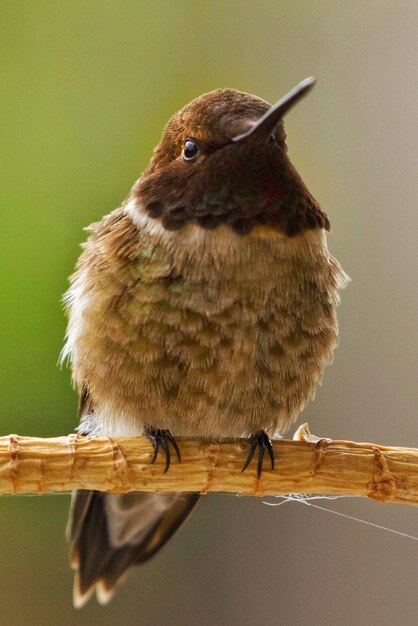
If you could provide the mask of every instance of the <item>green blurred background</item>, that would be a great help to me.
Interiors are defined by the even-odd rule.
[[[330,248],[353,278],[340,310],[341,344],[315,401],[302,416],[316,434],[396,445],[417,445],[417,273],[416,236],[418,221],[416,181],[418,168],[417,106],[418,5],[416,1],[237,0],[219,1],[108,0],[94,1],[1,0],[1,235],[0,258],[1,432],[43,436],[65,434],[75,427],[76,398],[70,387],[68,371],[56,367],[66,325],[60,302],[85,235],[82,228],[118,206],[145,165],[168,117],[192,97],[216,87],[231,86],[274,101],[311,73],[318,77],[317,89],[286,119],[291,155],[306,182],[331,217]],[[298,504],[272,508],[255,499],[212,495],[179,535],[155,560],[133,573],[108,608],[100,607],[93,601],[79,613],[71,607],[72,576],[68,566],[64,532],[69,501],[68,496],[1,497],[0,621],[5,624],[61,625],[249,625],[261,623],[298,625],[417,624],[416,580],[418,572],[416,542]],[[416,511],[411,508],[349,499],[318,504],[417,535]]]

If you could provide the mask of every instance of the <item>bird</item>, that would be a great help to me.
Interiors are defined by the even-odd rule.
[[[326,365],[331,362],[338,335],[336,307],[349,278],[328,249],[326,236],[330,222],[289,159],[283,116],[313,88],[316,79],[307,78],[274,105],[251,94],[224,87],[195,98],[170,119],[146,169],[133,186],[121,206],[92,225],[64,299],[69,321],[61,359],[70,361],[74,385],[79,389],[80,436],[148,436],[154,461],[162,453],[167,471],[171,462],[181,462],[181,451],[175,437],[187,436],[209,440],[247,437],[250,450],[243,470],[252,464],[259,479],[263,471],[273,471],[275,462],[271,439],[286,432],[315,392]],[[105,493],[82,490],[73,495],[67,532],[74,578],[73,605],[81,608],[95,591],[98,602],[106,605],[133,566],[142,564],[159,551],[194,510],[200,494]]]

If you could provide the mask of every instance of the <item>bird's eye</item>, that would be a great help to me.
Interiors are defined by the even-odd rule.
[[[189,161],[195,159],[199,152],[199,147],[196,141],[192,139],[187,139],[185,142],[183,150],[183,156],[184,160]]]

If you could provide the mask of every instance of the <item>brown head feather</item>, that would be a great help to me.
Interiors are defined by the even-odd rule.
[[[239,234],[247,234],[258,224],[265,224],[280,230],[289,236],[294,236],[307,229],[318,228],[330,229],[328,218],[308,191],[288,158],[283,121],[279,122],[273,134],[266,140],[260,141],[257,135],[248,142],[234,142],[233,138],[246,130],[271,107],[268,103],[252,95],[237,91],[221,89],[199,97],[175,114],[166,127],[161,140],[146,171],[133,189],[133,196],[140,201],[150,218],[159,219],[166,230],[177,230],[190,222],[199,224],[203,228],[213,229],[222,224],[227,224]],[[182,158],[183,145],[188,138],[196,141],[199,147],[199,156],[190,163]]]

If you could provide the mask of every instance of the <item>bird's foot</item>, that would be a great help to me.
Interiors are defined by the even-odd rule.
[[[164,473],[166,473],[170,467],[171,457],[170,449],[168,444],[170,443],[174,449],[179,462],[181,462],[181,455],[175,439],[169,430],[165,429],[155,429],[157,428],[147,426],[144,430],[144,433],[150,441],[153,447],[154,454],[150,464],[154,464],[157,458],[160,446],[164,452],[166,461],[165,466]]]
[[[272,471],[274,468],[274,454],[272,442],[264,430],[259,430],[256,434],[252,435],[249,440],[251,445],[245,464],[242,470],[242,473],[248,467],[254,455],[257,445],[259,448],[257,470],[257,477],[260,479],[263,468],[263,461],[265,450],[267,450],[270,460]]]

